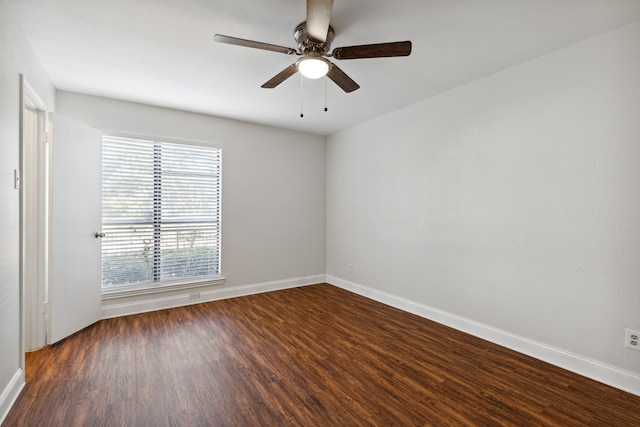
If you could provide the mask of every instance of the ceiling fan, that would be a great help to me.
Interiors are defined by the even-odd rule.
[[[275,88],[298,71],[305,77],[314,79],[326,76],[347,93],[357,90],[360,86],[337,66],[325,58],[331,57],[338,60],[406,56],[410,55],[412,46],[410,41],[395,42],[353,46],[336,48],[329,54],[331,44],[334,38],[334,31],[330,24],[333,0],[307,0],[307,12],[306,21],[298,25],[294,32],[294,38],[298,45],[298,50],[292,48],[217,34],[213,37],[215,41],[228,44],[272,51],[301,57],[293,64],[283,70],[260,87],[267,88]]]

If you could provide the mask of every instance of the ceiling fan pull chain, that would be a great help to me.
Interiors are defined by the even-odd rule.
[[[304,78],[301,73],[301,90],[300,95],[301,93],[300,108],[300,117],[302,118],[304,117],[303,110],[304,102],[303,104],[304,98]]]
[[[327,90],[328,85],[327,81],[328,79],[326,75],[325,76],[324,80],[325,84],[324,90],[325,94],[325,100],[324,111],[326,112],[328,111],[327,104]]]

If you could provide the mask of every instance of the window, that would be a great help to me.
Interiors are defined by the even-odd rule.
[[[221,148],[194,144],[103,136],[102,162],[102,280],[103,292],[116,289],[136,288],[206,280],[220,275],[221,153]]]

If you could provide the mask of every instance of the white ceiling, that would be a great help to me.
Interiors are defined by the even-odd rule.
[[[304,101],[304,118],[300,118],[300,78],[296,75],[274,89],[261,89],[261,85],[294,61],[295,57],[271,52],[216,43],[212,36],[217,33],[296,48],[292,29],[305,19],[306,1],[302,0],[0,0],[10,2],[10,9],[58,89],[138,102],[248,121],[324,135],[352,126],[401,107],[640,19],[640,0],[335,0],[331,24],[337,33],[332,47],[406,40],[413,41],[413,51],[410,57],[336,61],[362,88],[347,95],[330,81],[328,85],[328,112],[324,112],[324,80],[314,81],[305,80]]]

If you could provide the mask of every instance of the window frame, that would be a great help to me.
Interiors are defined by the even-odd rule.
[[[139,134],[111,131],[103,133],[103,144],[105,137],[121,138],[159,143],[194,146],[218,149],[220,158],[219,163],[219,199],[218,208],[219,212],[218,223],[218,275],[200,276],[171,280],[162,280],[139,283],[110,286],[101,286],[102,300],[114,299],[131,296],[152,294],[207,286],[224,284],[225,278],[222,274],[222,219],[223,155],[223,148],[222,144],[205,141],[152,136],[144,134]],[[154,244],[158,243],[154,239]]]

